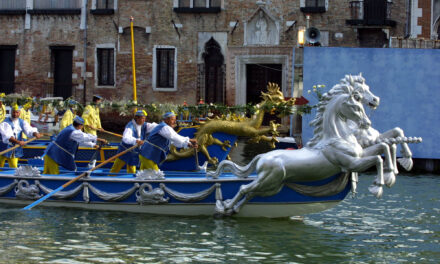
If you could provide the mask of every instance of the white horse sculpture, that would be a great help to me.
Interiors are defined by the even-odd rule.
[[[353,129],[353,133],[357,139],[359,144],[364,148],[371,146],[378,143],[384,143],[388,144],[390,149],[394,171],[394,175],[398,175],[398,170],[396,160],[396,151],[397,147],[396,144],[401,144],[401,151],[402,157],[397,160],[402,166],[402,167],[408,171],[412,169],[413,164],[411,151],[407,143],[420,143],[423,139],[415,137],[405,137],[403,130],[398,127],[396,127],[381,134],[381,133],[372,127],[359,127],[355,122],[348,122]],[[379,106],[380,98],[372,93],[361,74],[357,75],[347,75],[337,84],[331,89],[335,91],[345,86],[351,86],[358,93],[362,95],[362,103],[372,109],[376,109]],[[385,179],[385,184],[390,188],[395,182],[395,177],[389,177]],[[357,178],[356,172],[353,178]]]
[[[314,181],[324,179],[341,172],[360,172],[376,165],[377,175],[374,185],[370,190],[377,197],[381,196],[384,183],[383,161],[380,155],[384,154],[388,169],[385,173],[388,177],[393,173],[393,169],[388,144],[382,143],[364,149],[359,145],[346,120],[351,120],[361,127],[367,127],[372,124],[365,113],[362,103],[362,95],[354,91],[352,86],[346,85],[335,91],[324,94],[318,108],[317,117],[311,122],[315,127],[315,135],[305,148],[293,151],[289,150],[277,150],[258,155],[245,167],[239,166],[230,161],[222,161],[215,172],[207,173],[213,177],[218,177],[224,169],[231,170],[236,176],[246,177],[256,169],[257,178],[249,184],[241,186],[239,192],[232,199],[217,203],[217,209],[220,213],[231,214],[238,211],[244,203],[256,196],[271,196],[277,194],[283,187],[285,183]]]

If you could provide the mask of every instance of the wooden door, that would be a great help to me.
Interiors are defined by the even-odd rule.
[[[73,47],[57,47],[52,49],[53,60],[54,66],[54,88],[53,95],[56,97],[62,97],[65,99],[72,96],[72,63]]]
[[[15,83],[15,58],[16,50],[17,46],[0,46],[0,92],[7,94],[14,93]]]

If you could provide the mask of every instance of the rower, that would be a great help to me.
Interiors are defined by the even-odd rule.
[[[0,151],[3,151],[11,147],[15,144],[19,144],[21,146],[25,146],[25,142],[23,139],[23,134],[29,137],[33,136],[37,138],[37,139],[41,137],[41,134],[39,133],[37,128],[31,127],[29,123],[20,118],[20,109],[16,104],[12,108],[11,117],[7,117],[0,125],[0,133],[2,139],[0,143]],[[23,151],[22,147],[16,149],[6,153],[0,156],[0,167],[4,167],[5,161],[7,160],[10,168],[18,168],[18,158],[23,157]]]
[[[146,120],[147,112],[143,110],[139,110],[135,112],[135,116],[125,127],[122,140],[118,148],[117,154],[137,144],[141,147],[144,143],[144,141],[147,136],[158,124],[154,123],[149,123],[145,122]],[[110,172],[117,173],[127,164],[127,173],[136,173],[136,168],[139,164],[139,151],[140,150],[136,149],[131,151],[116,159],[110,171]]]
[[[106,139],[97,138],[96,135],[87,134],[81,131],[84,125],[84,121],[81,117],[77,116],[73,119],[73,123],[61,131],[54,141],[50,143],[45,152],[44,161],[44,174],[59,174],[59,166],[61,166],[68,170],[76,171],[75,156],[79,145],[91,147],[99,147],[95,142],[99,141],[107,145]]]
[[[6,117],[6,108],[4,104],[3,103],[5,95],[4,93],[0,93],[0,123],[3,122]]]
[[[26,102],[21,109],[20,114],[20,118],[22,119],[30,125],[31,125],[31,110],[30,110],[32,106],[32,98],[30,97],[29,96],[26,100]],[[28,137],[25,135],[23,135],[23,138],[25,139]]]
[[[84,120],[84,132],[97,136],[97,131],[103,131],[101,124],[99,113],[99,107],[102,100],[102,97],[98,95],[94,95],[91,104],[87,105],[84,110],[84,114],[83,112],[82,117]]]
[[[150,134],[141,149],[139,157],[141,163],[140,170],[151,169],[157,171],[160,169],[158,167],[165,159],[171,143],[178,148],[184,148],[188,147],[197,148],[198,146],[196,138],[191,139],[188,137],[184,137],[175,132],[173,128],[177,125],[176,122],[176,116],[174,112],[169,112],[162,116],[163,120],[160,124],[155,127]]]
[[[65,112],[60,122],[60,131],[72,124],[74,119],[76,115],[76,107],[78,103],[74,100],[72,99],[67,100],[68,108]]]

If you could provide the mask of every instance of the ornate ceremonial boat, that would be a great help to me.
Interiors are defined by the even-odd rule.
[[[217,213],[216,204],[220,204],[224,201],[232,198],[239,190],[242,185],[248,184],[255,180],[256,174],[246,178],[240,178],[228,173],[216,179],[206,177],[206,172],[165,172],[163,176],[118,173],[113,177],[105,170],[93,171],[92,176],[83,178],[62,191],[57,193],[40,205],[43,206],[80,208],[94,210],[110,210],[156,214],[177,215],[212,215]],[[317,212],[333,207],[345,197],[350,189],[348,178],[337,175],[326,180],[286,186],[276,195],[269,197],[259,197],[248,203],[237,215],[243,217],[286,217],[294,215],[300,215]],[[40,175],[41,168],[23,166],[16,170],[10,169],[4,169],[0,174],[0,202],[25,206],[49,193],[80,173],[63,172],[59,175]],[[337,183],[339,187],[324,195],[316,196],[307,195],[306,192],[315,189],[315,193],[320,193],[319,189],[326,189],[331,182]]]
[[[215,147],[224,150],[230,148],[232,143],[217,133],[233,132],[235,136],[249,134],[258,141],[263,140],[275,145],[277,125],[272,124],[271,128],[258,130],[251,122],[234,122],[226,120],[213,120],[200,127],[195,134],[200,145],[199,151],[172,149],[167,158],[168,162],[178,162],[173,167],[181,166],[190,159],[197,171],[139,171],[135,174],[111,173],[99,165],[85,172],[60,171],[61,175],[41,175],[41,167],[22,166],[17,169],[4,168],[0,173],[0,202],[27,206],[23,209],[27,210],[38,204],[45,206],[81,208],[95,210],[112,210],[172,215],[209,215],[216,214],[228,216],[257,217],[282,217],[295,216],[322,211],[334,206],[344,199],[350,190],[355,193],[359,173],[371,167],[376,167],[377,175],[369,191],[378,198],[382,196],[384,185],[390,187],[395,183],[397,172],[397,160],[408,171],[412,166],[411,155],[407,143],[421,143],[421,138],[406,138],[399,127],[381,134],[371,127],[371,122],[365,112],[363,104],[377,108],[379,99],[371,93],[362,76],[346,76],[341,82],[323,95],[317,109],[316,117],[310,124],[315,127],[315,134],[305,147],[297,150],[274,150],[257,156],[245,167],[228,160],[218,163],[216,171],[207,171],[197,163],[204,158],[208,162],[215,164],[219,161],[206,147]],[[396,144],[401,144],[403,157],[396,160]],[[271,131],[272,137],[262,135]]]

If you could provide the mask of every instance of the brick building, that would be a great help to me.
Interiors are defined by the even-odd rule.
[[[427,39],[438,40],[440,33],[440,0],[412,0],[411,3],[410,9],[408,10],[410,19],[409,26],[409,30],[408,35],[412,38],[422,38]]]
[[[90,100],[92,94],[100,94],[109,99],[131,99],[133,86],[131,44],[130,17],[133,16],[138,101],[143,103],[162,102],[181,103],[185,100],[192,105],[201,98],[208,102],[226,103],[230,105],[258,102],[260,91],[264,89],[269,81],[278,83],[287,97],[291,94],[291,83],[301,77],[301,70],[296,70],[292,77],[292,69],[299,59],[292,60],[293,49],[298,48],[297,33],[302,27],[317,28],[310,36],[315,45],[355,47],[387,47],[390,37],[405,36],[411,26],[414,1],[402,0],[337,0],[274,0],[268,1],[240,0],[38,0],[1,0],[0,7],[0,90],[7,93],[29,90],[34,95],[38,94],[67,97],[73,96],[80,101]],[[438,29],[438,11],[435,22],[431,17],[432,32]]]

